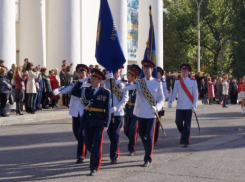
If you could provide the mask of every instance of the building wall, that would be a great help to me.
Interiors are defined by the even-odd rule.
[[[80,0],[80,47],[80,57],[78,62],[83,63],[88,65],[91,64],[95,65],[97,62],[95,58],[95,50],[97,31],[97,25],[99,10],[100,5],[99,0]],[[129,8],[131,5],[134,9],[134,14],[138,11],[141,15],[144,22],[141,28],[136,25],[139,23],[135,23],[135,20],[139,20],[139,14],[137,18],[134,17],[134,24],[128,22],[127,26],[126,37],[127,37],[126,44],[126,59],[128,59],[128,64],[135,64],[137,60],[140,65],[140,60],[142,60],[143,53],[145,48],[145,44],[149,28],[149,23],[148,6],[152,3],[156,5],[152,7],[157,7],[157,0],[150,0],[151,2],[145,2],[145,0],[128,0],[127,13],[129,13]],[[48,57],[50,49],[49,46],[50,33],[49,29],[50,19],[51,13],[49,5],[51,0],[46,0],[45,10],[46,20],[45,18],[46,32],[46,50],[47,62],[53,61],[57,62],[56,64],[60,70],[61,63],[63,59],[61,56],[59,60],[49,60]],[[160,13],[159,9],[153,8],[153,12],[156,35],[156,42],[159,36],[160,40],[163,27],[161,24],[157,25],[159,22],[159,17],[158,17]],[[21,17],[19,17],[20,22],[16,22],[16,48],[17,52],[16,59],[17,64],[23,64],[23,60],[19,60],[20,44],[20,31]],[[117,26],[120,30],[120,21],[122,21],[119,14],[117,14],[117,5],[111,0],[109,1]],[[163,66],[163,62],[162,57],[163,51],[161,47],[163,41],[156,45],[158,47],[159,61],[158,65]],[[139,7],[145,7],[145,10],[135,10]],[[133,45],[134,53],[133,57],[130,49]],[[47,64],[48,68],[51,66],[54,64]],[[138,40],[139,40],[142,45],[138,45]],[[145,4],[140,6],[139,3],[143,3]],[[67,49],[70,49],[67,44]],[[135,56],[135,59],[132,58]],[[126,16],[129,17],[129,15]]]

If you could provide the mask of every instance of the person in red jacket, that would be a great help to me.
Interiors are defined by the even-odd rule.
[[[242,82],[239,86],[239,91],[241,102],[242,115],[243,114],[245,114],[245,77],[244,75]]]
[[[58,83],[58,79],[57,81],[55,74],[54,76],[54,71],[52,70],[49,71],[49,76],[48,76],[50,80],[52,91],[56,89],[57,89],[59,84]],[[57,106],[58,98],[58,96],[53,94],[51,91],[50,96],[51,100],[52,99],[51,107],[55,108],[53,107]]]
[[[14,73],[13,78],[15,82],[15,92],[16,108],[16,114],[23,115],[22,110],[23,112],[23,103],[25,95],[25,86],[24,81],[27,79],[28,71],[26,71],[22,73],[22,68],[21,66],[17,66]]]

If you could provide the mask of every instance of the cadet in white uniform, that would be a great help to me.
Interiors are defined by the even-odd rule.
[[[81,91],[79,91],[78,95],[79,97],[75,97],[77,96],[72,95],[70,100],[69,113],[72,117],[72,126],[74,135],[78,142],[77,147],[77,159],[76,164],[83,163],[86,153],[86,149],[83,137],[80,133],[79,135],[79,129],[82,129],[81,124],[81,118],[83,114],[85,106],[82,103],[80,99],[81,93]],[[84,87],[88,87],[91,85],[90,84],[86,82],[88,78],[88,72],[89,70],[87,66],[83,64],[78,64],[76,68],[77,75],[80,81],[85,83],[81,86]],[[66,87],[62,87],[53,91],[55,95],[62,94],[66,94],[71,92],[75,85],[75,83],[72,83],[72,84]]]
[[[162,68],[161,67],[157,67],[157,76],[158,80],[162,83],[163,91],[165,99],[165,102],[168,98],[168,93],[167,86],[165,80],[165,78],[163,78],[164,74],[164,72]],[[156,145],[158,141],[159,131],[160,127],[160,123],[157,119],[156,117],[155,135],[154,138],[154,145]],[[162,117],[164,112],[163,110],[162,112],[157,113],[159,114],[159,117]]]
[[[105,83],[107,88],[109,89],[111,88],[110,83],[110,79],[114,79],[112,81],[112,85],[113,101],[113,106],[111,109],[111,113],[115,114],[113,115],[115,116],[111,118],[111,121],[109,127],[107,131],[109,138],[111,142],[110,149],[110,154],[111,164],[116,164],[120,153],[120,140],[119,142],[120,134],[120,128],[121,130],[124,114],[124,108],[129,99],[128,92],[129,91],[124,90],[120,90],[119,86],[123,83],[120,78],[120,71],[118,70],[114,75],[111,73],[107,75],[107,79]]]
[[[162,84],[158,80],[153,78],[152,75],[153,69],[154,71],[155,64],[149,60],[144,60],[141,62],[143,66],[143,71],[145,76],[143,79],[139,80],[134,84],[126,86],[124,89],[128,90],[132,90],[137,89],[136,100],[135,106],[133,114],[139,118],[139,134],[143,143],[145,151],[144,162],[144,167],[149,166],[152,161],[152,155],[153,153],[154,141],[155,123],[156,113],[162,109],[164,101],[164,97],[163,93]],[[145,96],[145,94],[147,95],[147,91],[149,95]]]
[[[182,64],[180,67],[182,76],[179,80],[175,80],[174,90],[173,91],[169,99],[168,107],[170,108],[172,107],[172,103],[175,99],[177,94],[178,94],[177,106],[176,115],[176,124],[179,131],[181,133],[180,144],[184,144],[184,147],[188,147],[190,143],[190,138],[191,122],[192,114],[193,110],[195,112],[197,107],[198,95],[198,91],[197,84],[196,80],[190,79],[188,76],[191,69],[190,65],[186,64]],[[189,91],[189,97],[187,94]]]

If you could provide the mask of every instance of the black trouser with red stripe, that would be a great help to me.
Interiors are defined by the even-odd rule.
[[[192,114],[192,110],[183,110],[177,109],[176,112],[176,124],[178,129],[181,134],[181,139],[183,144],[190,144],[190,138],[191,124]]]
[[[138,118],[136,117],[125,117],[124,126],[124,132],[126,136],[127,136],[129,140],[128,149],[129,152],[135,152],[137,136],[138,134]]]
[[[77,145],[77,159],[82,159],[83,161],[85,157],[87,152],[86,150],[83,134],[84,126],[82,124],[82,119],[79,115],[78,117],[72,117],[72,126],[74,135],[78,142]]]
[[[122,126],[123,117],[121,116],[114,116],[114,120],[111,121],[108,129],[107,132],[111,143],[110,148],[110,159],[113,160],[117,160],[120,154],[120,140],[119,142],[120,134],[120,130]]]
[[[139,128],[139,134],[143,143],[145,151],[144,161],[147,162],[147,161],[152,162],[152,158],[154,145],[154,141],[155,125],[155,118],[151,118],[147,119],[143,118],[138,118],[139,120],[139,124],[138,122]]]
[[[104,131],[104,127],[102,126],[90,126],[88,123],[85,127],[84,134],[85,143],[88,150],[91,154],[90,159],[90,169],[91,171],[94,170],[98,171],[101,165],[102,151],[103,139]]]
[[[155,146],[158,141],[159,132],[160,126],[160,122],[156,121],[158,120],[156,118],[155,130],[154,143]]]

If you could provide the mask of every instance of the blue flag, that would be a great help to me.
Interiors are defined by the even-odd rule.
[[[109,71],[115,73],[126,61],[122,48],[121,48],[119,36],[116,27],[110,8],[107,0],[101,0],[99,16],[97,32],[96,51],[95,57],[96,57],[98,63],[104,67]]]
[[[149,9],[150,23],[150,27],[148,39],[146,45],[145,53],[144,55],[144,59],[150,60],[156,65],[156,58],[157,60],[156,54],[155,39],[154,28],[152,14],[151,9],[151,5]],[[154,69],[154,70],[152,74],[153,77],[156,78],[157,78],[157,65]],[[140,78],[141,77],[142,79],[144,76],[144,74],[142,70]]]

